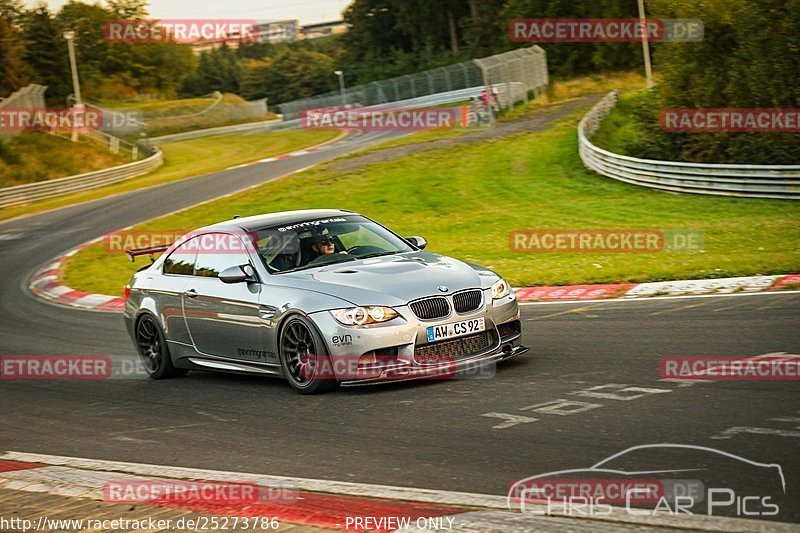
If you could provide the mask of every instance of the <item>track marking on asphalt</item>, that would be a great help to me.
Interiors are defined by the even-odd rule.
[[[792,423],[796,423],[800,424],[800,417],[775,417],[769,419],[770,421],[783,422]]]
[[[538,317],[530,318],[526,319],[526,321],[536,321],[554,317],[569,314],[580,314],[586,316],[588,316],[583,313],[598,306],[584,306],[584,307],[563,311],[551,314]]]
[[[718,308],[712,309],[712,312],[718,312],[730,309],[737,308],[749,305],[753,302],[746,301],[745,302],[737,303],[732,305],[728,305]],[[781,303],[779,299],[775,301],[770,303],[773,304],[776,302]]]
[[[670,393],[674,390],[667,389],[630,386],[619,384],[607,384],[591,387],[571,394],[594,398],[615,400],[620,401],[632,401],[650,395],[664,393]],[[602,392],[610,389],[617,392]]]
[[[125,442],[129,442],[141,444],[156,444],[159,442],[155,440],[141,439],[121,435],[117,436],[114,436],[109,439],[113,441]]]
[[[525,423],[530,423],[538,421],[540,419],[498,412],[490,412],[480,415],[484,417],[497,418],[505,421],[500,424],[492,426],[492,429],[506,429]]]
[[[772,436],[794,438],[800,438],[800,424],[789,429],[769,427],[735,426],[727,429],[711,437],[712,439],[719,440],[729,439],[742,434],[749,434],[763,436]],[[800,417],[794,416],[782,416],[770,418],[767,421],[774,422],[796,424],[800,423]]]
[[[596,404],[587,402],[562,399],[558,399],[526,407],[522,407],[518,410],[530,410],[537,413],[557,415],[562,416],[566,416],[583,412],[597,408],[602,407],[602,404]]]
[[[672,383],[676,385],[680,388],[689,387],[699,384],[709,383],[709,380],[696,380],[673,378],[663,378],[657,381],[662,382]]]
[[[776,306],[785,302],[778,300],[777,299],[775,300],[757,308],[757,310],[764,310],[776,307]],[[791,301],[795,301],[798,299],[796,298],[792,298],[788,300]]]
[[[699,307],[713,303],[714,302],[699,302],[701,303],[692,304],[683,306],[675,307],[664,310],[659,311],[650,313],[647,315],[652,316],[659,315],[673,312],[684,311],[690,309]]]
[[[206,426],[212,423],[210,422],[203,422],[199,423],[196,423],[177,425],[164,426],[136,429],[111,433],[112,438],[125,437],[130,434],[139,433],[153,432],[155,431],[168,433],[177,430],[193,427]]]
[[[203,411],[197,411],[196,414],[203,416],[209,417],[213,420],[220,422],[235,422],[238,420],[235,418],[224,418],[214,414]]]
[[[674,388],[662,388],[613,383],[598,385],[566,393],[568,395],[601,400],[620,401],[632,401],[656,395],[670,393],[680,389],[703,383],[714,383],[714,380],[689,380],[662,378],[659,383],[674,385]],[[565,416],[577,414],[605,406],[601,403],[591,403],[560,398],[528,406],[516,408],[520,411],[531,411],[539,414]],[[499,419],[504,421],[491,427],[495,430],[506,430],[522,424],[536,423],[539,419],[510,413],[496,412],[482,413],[480,416]],[[786,352],[774,352],[745,358],[745,361],[756,361],[768,358],[772,359],[777,357],[783,360],[792,360],[800,357]],[[769,434],[780,434],[784,436],[800,437],[800,432],[759,428],[749,428],[755,430],[762,430]],[[747,428],[738,427],[727,430],[731,435],[740,432],[748,432]],[[715,368],[710,368],[703,372],[695,372],[699,375],[715,371]],[[719,436],[713,438],[731,438],[728,436]]]
[[[625,384],[609,383],[565,393],[571,395],[616,401],[630,401],[640,399],[651,395],[674,392],[673,389],[633,386]],[[529,406],[517,408],[522,411],[532,411],[540,414],[566,416],[577,414],[604,406],[604,404],[562,399],[560,398]],[[488,412],[479,416],[501,419],[503,423],[492,426],[492,430],[503,430],[512,428],[519,425],[536,422],[540,419],[502,412]]]
[[[592,300],[592,303],[615,303],[630,302],[640,303],[653,301],[672,300],[700,298],[722,298],[737,297],[785,295],[800,294],[800,290],[792,290],[788,291],[767,291],[747,293],[734,293],[691,295],[665,296],[656,296],[641,298],[611,298]],[[518,304],[521,306],[555,305],[562,304],[579,304],[586,305],[586,300],[560,300],[556,301],[530,302],[522,302]]]
[[[599,316],[601,315],[594,314],[590,314],[586,311],[600,311],[607,310],[610,308],[604,307],[593,306],[584,311],[579,311],[578,314],[587,318],[591,318],[593,319],[601,317]]]
[[[765,435],[800,438],[800,431],[785,430],[772,428],[741,426],[735,426],[727,429],[717,435],[710,437],[713,439],[719,440],[731,438],[736,435],[742,433],[761,435]]]

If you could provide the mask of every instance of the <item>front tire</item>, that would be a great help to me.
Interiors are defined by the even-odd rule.
[[[188,371],[184,369],[176,369],[173,364],[166,341],[161,328],[155,318],[148,314],[143,314],[136,322],[135,330],[136,342],[141,361],[149,377],[157,380],[185,375]]]
[[[330,366],[325,364],[330,360],[324,352],[325,345],[312,322],[303,316],[297,315],[289,318],[283,326],[279,338],[279,353],[281,366],[285,377],[296,391],[302,394],[319,394],[335,389],[338,383],[331,375]]]

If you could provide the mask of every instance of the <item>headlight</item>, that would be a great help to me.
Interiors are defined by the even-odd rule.
[[[505,279],[501,278],[493,284],[491,289],[492,293],[492,299],[495,300],[503,298],[509,295],[511,291],[511,287]]]
[[[375,323],[380,323],[389,321],[397,317],[398,313],[391,308],[380,306],[371,306],[369,307],[356,307],[331,311],[331,313],[337,321],[345,325],[354,326],[360,326]]]

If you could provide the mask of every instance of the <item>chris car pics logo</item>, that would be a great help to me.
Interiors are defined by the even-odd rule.
[[[628,515],[637,516],[682,516],[695,515],[749,517],[757,518],[778,516],[786,493],[786,484],[782,468],[779,464],[759,462],[718,449],[693,445],[661,443],[635,446],[614,454],[589,467],[547,472],[513,482],[508,492],[507,503],[509,509],[531,515],[594,516]]]

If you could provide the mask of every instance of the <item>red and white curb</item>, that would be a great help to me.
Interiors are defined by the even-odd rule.
[[[618,508],[606,516],[566,516],[554,509],[545,517],[545,505],[526,505],[526,513],[508,509],[507,497],[503,496],[255,474],[76,458],[10,451],[0,454],[0,488],[4,489],[108,502],[107,484],[163,484],[192,482],[226,484],[247,484],[291,490],[295,497],[289,500],[268,500],[253,502],[204,502],[196,500],[149,500],[144,505],[155,508],[167,507],[208,514],[244,517],[268,516],[282,522],[349,531],[431,531],[438,530],[479,532],[570,531],[610,532],[621,530],[667,528],[671,530],[713,531],[733,533],[767,531],[774,532],[797,531],[797,524],[697,515],[635,515]]]
[[[299,156],[307,155],[315,152],[336,142],[340,141],[345,137],[346,137],[355,133],[344,130],[341,134],[334,138],[327,141],[311,147],[284,154],[279,155],[258,160],[226,168],[225,170],[231,170],[259,164],[272,162]],[[356,134],[361,133],[356,130]]]
[[[76,290],[62,284],[60,280],[63,274],[64,261],[91,245],[101,241],[102,237],[87,242],[80,246],[59,257],[38,271],[33,277],[29,285],[30,290],[34,295],[53,303],[65,306],[96,311],[113,312],[120,312],[124,310],[125,301],[124,297],[89,293]]]
[[[525,287],[514,289],[520,302],[564,301],[610,299],[616,298],[621,299],[647,298],[661,296],[684,296],[745,293],[780,290],[794,286],[800,286],[800,273],[789,275],[756,276],[695,280],[686,280],[640,283],[627,283],[590,285]]]

